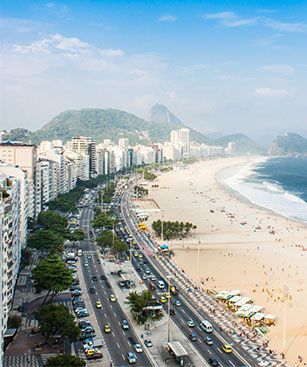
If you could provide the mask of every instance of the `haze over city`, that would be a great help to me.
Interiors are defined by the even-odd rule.
[[[11,1],[3,0],[1,11],[1,128],[22,127],[35,131],[63,110],[89,107],[122,109],[147,118],[150,106],[157,102],[165,104],[188,125],[205,133],[218,131],[224,133],[243,132],[258,140],[268,142],[274,135],[290,130],[306,135],[307,67],[306,61],[307,6],[305,1],[208,2],[200,1],[114,1],[92,1],[86,4],[79,1],[52,2],[44,1]]]

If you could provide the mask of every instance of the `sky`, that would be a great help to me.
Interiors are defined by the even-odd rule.
[[[307,137],[307,1],[273,0],[252,1],[248,0],[229,1],[167,0],[129,0],[47,1],[1,0],[0,39],[1,54],[0,69],[0,128],[5,129],[20,127],[37,130],[59,113],[68,109],[97,108],[118,108],[147,118],[150,107],[155,103],[163,103],[188,125],[204,133],[219,132],[226,134],[243,132],[263,143],[275,135],[287,131],[299,132]]]

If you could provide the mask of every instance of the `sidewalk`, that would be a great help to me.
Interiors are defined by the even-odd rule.
[[[170,354],[164,349],[167,342],[168,316],[164,313],[163,319],[155,322],[151,322],[150,327],[150,334],[147,334],[144,325],[138,325],[132,317],[128,306],[126,303],[126,298],[131,291],[135,291],[139,292],[148,288],[142,283],[140,278],[130,262],[127,261],[122,264],[123,273],[130,275],[131,280],[135,283],[135,287],[130,289],[120,288],[117,283],[121,278],[117,275],[111,275],[111,272],[118,270],[115,263],[102,260],[102,264],[117,297],[119,303],[126,314],[130,325],[133,326],[143,345],[143,349],[149,352],[155,365],[160,367],[165,366],[177,366],[177,364],[171,361],[165,362],[165,358],[170,357]],[[200,367],[206,366],[206,363],[198,355],[188,339],[184,336],[175,323],[171,320],[171,340],[181,342],[184,347],[187,351],[190,359],[192,363],[191,366]],[[153,343],[153,347],[149,348],[146,347],[143,342],[144,339],[150,339]]]

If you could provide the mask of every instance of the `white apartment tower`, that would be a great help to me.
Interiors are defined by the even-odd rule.
[[[178,132],[178,137],[179,145],[182,147],[183,155],[184,158],[188,158],[190,153],[190,130],[186,128],[180,128]]]

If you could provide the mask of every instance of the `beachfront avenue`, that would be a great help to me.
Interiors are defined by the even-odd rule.
[[[85,286],[92,305],[99,330],[99,334],[103,335],[104,347],[104,360],[109,360],[110,366],[122,366],[127,364],[127,358],[128,352],[132,352],[133,350],[130,340],[139,340],[132,327],[126,330],[121,327],[121,320],[127,318],[118,302],[110,302],[110,296],[115,293],[108,280],[108,275],[104,272],[100,262],[100,258],[97,252],[97,246],[90,239],[92,235],[92,231],[91,222],[93,218],[93,209],[86,207],[81,210],[80,221],[80,226],[86,234],[86,239],[80,242],[79,249],[82,249],[83,255],[80,260]],[[142,353],[138,355],[136,366],[153,366],[146,353]],[[102,307],[97,308],[97,301],[100,301]],[[95,294],[90,291],[94,286]],[[111,326],[108,332],[105,326]],[[97,281],[92,280],[97,278]]]
[[[172,322],[176,324],[184,335],[191,341],[191,328],[186,325],[189,320],[194,320],[196,326],[195,329],[197,336],[197,341],[192,342],[194,347],[199,355],[203,358],[203,362],[210,365],[213,360],[217,360],[220,366],[238,367],[243,366],[253,366],[261,365],[252,356],[228,335],[223,332],[223,325],[217,325],[209,314],[205,314],[206,319],[213,325],[214,333],[207,334],[210,338],[212,342],[208,343],[206,339],[206,334],[199,326],[204,317],[204,310],[199,314],[200,307],[192,301],[190,295],[184,292],[180,292],[180,295],[172,296],[172,304],[176,305],[176,302],[180,301],[180,307],[175,307],[175,314],[171,317]],[[139,251],[142,251],[143,259],[147,262],[147,266],[157,279],[163,279],[167,285],[167,278],[168,274],[163,271],[158,262],[152,254],[154,246],[149,236],[139,230],[137,224],[136,219],[129,203],[130,195],[134,185],[133,181],[131,184],[120,191],[114,201],[116,205],[120,208],[120,216],[134,238],[139,247]],[[225,353],[222,346],[227,344],[232,346],[232,353]],[[137,260],[131,255],[131,260],[134,266],[138,268]],[[166,303],[163,309],[168,312]],[[276,365],[280,364],[277,361]]]

